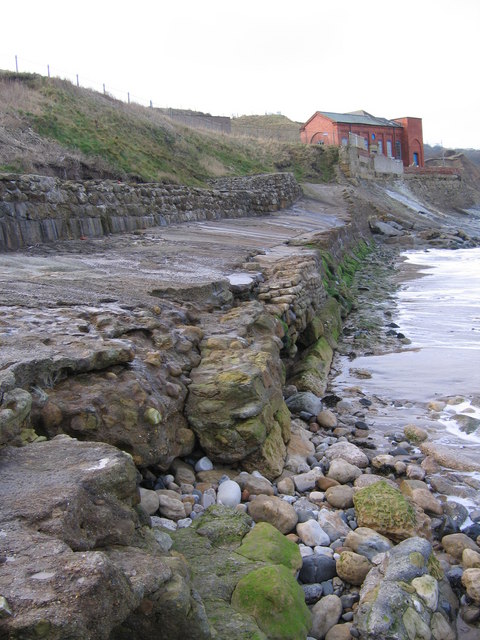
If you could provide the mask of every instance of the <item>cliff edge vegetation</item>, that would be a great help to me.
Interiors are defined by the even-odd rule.
[[[124,103],[109,96],[75,86],[68,81],[31,74],[0,71],[0,171],[49,175],[67,179],[114,178],[125,181],[174,183],[203,186],[212,178],[284,171],[291,171],[299,181],[327,182],[333,178],[338,155],[335,148],[307,147],[301,143],[283,142],[225,134],[189,128],[173,121],[156,109]]]

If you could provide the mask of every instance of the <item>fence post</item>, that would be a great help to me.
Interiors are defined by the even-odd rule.
[[[76,75],[76,82],[78,88],[79,86],[79,77],[77,73]]]
[[[150,101],[150,108],[153,108],[153,104],[151,100]]]
[[[15,56],[15,61],[16,71],[18,74],[18,59],[16,54]]]
[[[128,99],[128,104],[130,104],[130,94],[128,91],[127,95]]]
[[[103,94],[105,95],[106,94],[105,85],[104,83],[103,85]]]
[[[48,78],[50,78],[50,66],[51,65],[47,64],[47,68]]]

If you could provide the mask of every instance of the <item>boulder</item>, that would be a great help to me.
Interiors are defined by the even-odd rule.
[[[360,527],[368,527],[396,542],[403,540],[421,533],[426,536],[431,536],[431,531],[428,525],[429,519],[417,511],[402,493],[382,480],[356,492],[353,497],[357,518],[357,522]]]
[[[143,488],[140,488],[140,506],[145,510],[148,515],[152,515],[155,514],[159,507],[159,497],[155,491]]]
[[[343,512],[335,510],[334,511],[324,508],[319,511],[317,520],[322,528],[327,534],[332,542],[336,541],[338,539],[345,538],[351,531],[350,527],[347,524],[346,519],[342,518]]]
[[[253,617],[261,630],[269,638],[275,638],[279,640],[304,640],[311,626],[312,618],[309,610],[305,603],[304,593],[289,569],[281,565],[270,565],[258,569],[248,574],[241,579],[236,586],[232,596],[232,607],[239,612]]]
[[[293,576],[302,567],[302,560],[298,545],[289,540],[270,524],[265,522],[261,522],[256,524],[250,532],[243,538],[241,546],[235,552],[251,560],[263,562],[270,564],[279,564],[291,569]]]
[[[242,490],[246,490],[251,495],[274,495],[274,490],[270,481],[265,478],[250,474],[246,472],[241,472],[234,480],[238,483]]]
[[[310,633],[311,636],[317,640],[323,640],[330,629],[337,624],[341,616],[343,607],[340,599],[337,595],[331,594],[320,599],[312,608],[312,627]]]
[[[342,459],[359,468],[364,468],[368,466],[369,462],[368,458],[362,450],[354,444],[344,441],[338,442],[332,445],[326,450],[325,455],[328,460],[331,461],[338,458]]]
[[[367,558],[370,562],[377,554],[390,550],[393,546],[392,542],[386,537],[374,530],[366,527],[358,527],[354,531],[350,531],[345,540],[344,546]]]
[[[314,455],[315,451],[315,446],[311,443],[312,433],[306,429],[304,423],[300,420],[292,420],[291,425],[291,436],[287,448],[287,455],[285,463],[285,469],[296,474],[307,471],[311,468],[307,462],[307,458]]]
[[[20,448],[5,448],[0,451],[2,478],[0,485],[0,556],[12,555],[16,560],[2,564],[0,575],[0,592],[8,603],[13,615],[0,620],[0,635],[15,637],[47,637],[52,640],[92,638],[92,628],[99,640],[127,637],[134,639],[152,635],[167,622],[164,616],[168,608],[168,594],[178,587],[182,595],[169,618],[173,626],[170,638],[177,640],[190,628],[190,637],[207,640],[210,633],[203,606],[186,578],[188,571],[184,561],[164,555],[151,530],[143,525],[135,508],[138,504],[137,471],[130,456],[107,444],[77,441],[65,436],[58,436],[51,441],[33,444]],[[150,602],[149,616],[141,611],[141,602]]]
[[[241,462],[246,471],[259,470],[266,478],[273,479],[281,474],[286,454],[285,443],[290,439],[290,416],[285,404],[282,393],[284,374],[276,332],[279,321],[266,312],[260,302],[252,301],[230,309],[217,319],[216,326],[219,333],[201,343],[201,363],[189,373],[192,380],[185,409],[188,420],[199,440],[201,447],[212,461],[229,464]],[[231,332],[237,333],[239,325],[250,339],[242,349],[236,349],[234,359],[230,349],[224,347],[232,341],[224,339]]]
[[[366,557],[363,556],[351,551],[343,551],[338,559],[336,563],[336,568],[338,576],[347,583],[358,586],[362,585],[365,578],[368,573],[373,566]]]
[[[330,538],[329,537],[316,520],[307,520],[306,522],[298,523],[296,529],[297,534],[304,544],[311,547],[320,546],[329,546],[330,542]]]
[[[298,521],[298,517],[296,511],[291,505],[277,497],[273,496],[266,496],[262,495],[257,497],[248,504],[248,512],[255,522],[268,522],[284,534],[291,532],[295,527]]]
[[[441,543],[445,551],[457,561],[461,561],[463,552],[466,548],[476,552],[480,552],[480,549],[476,543],[464,533],[456,533],[454,534],[447,535],[442,538]]]
[[[455,622],[458,609],[458,603],[433,553],[431,544],[425,538],[413,537],[403,541],[386,553],[385,557],[380,566],[372,568],[365,579],[360,592],[360,599],[355,618],[358,636],[362,640],[389,638],[419,638],[432,639],[431,624],[435,619],[438,630],[442,626],[442,638],[455,638]],[[443,616],[443,625],[436,619],[436,614]]]
[[[299,574],[299,580],[304,584],[311,584],[322,583],[335,577],[336,575],[336,563],[334,559],[326,555],[313,553],[315,554],[303,557],[302,567]]]
[[[286,403],[288,408],[292,414],[300,415],[302,413],[307,413],[312,416],[316,416],[320,413],[322,406],[321,399],[313,393],[309,391],[302,391],[292,395],[287,398]]]
[[[323,409],[317,416],[317,422],[321,427],[334,429],[338,423],[337,417],[335,415],[331,410],[327,409]]]
[[[352,464],[341,458],[332,459],[327,475],[328,478],[333,479],[342,484],[346,484],[354,481],[363,474],[360,468]]]
[[[340,509],[347,509],[353,506],[353,496],[354,492],[353,488],[346,485],[341,485],[328,488],[325,493],[325,498],[329,504],[335,508]]]
[[[307,472],[293,476],[293,480],[295,485],[296,490],[300,493],[304,493],[312,490],[316,487],[317,481],[319,478],[323,476],[323,473],[319,467],[315,467]]]
[[[480,604],[480,568],[468,568],[463,572],[462,579],[462,583],[466,590],[468,595],[477,605]]]

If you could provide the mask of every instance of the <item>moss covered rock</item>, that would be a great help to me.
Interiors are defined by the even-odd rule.
[[[236,610],[253,616],[259,627],[270,640],[304,640],[311,626],[311,615],[305,603],[304,592],[293,576],[291,570],[281,565],[273,565],[260,568],[250,573],[239,581],[232,597],[232,605]]]
[[[303,352],[301,360],[294,366],[291,378],[291,383],[295,385],[300,391],[310,391],[319,396],[324,394],[333,356],[333,350],[326,337],[322,336],[314,343]]]
[[[237,549],[237,553],[251,560],[267,562],[268,563],[282,565],[290,569],[295,573],[302,567],[302,560],[298,546],[284,536],[274,527],[270,524],[265,522],[260,522],[243,538],[242,545]]]
[[[285,443],[289,438],[289,419],[282,393],[285,373],[280,356],[279,340],[275,337],[279,320],[264,312],[263,304],[251,302],[232,309],[216,319],[215,334],[201,343],[201,364],[191,372],[192,381],[186,406],[186,415],[199,440],[202,447],[212,460],[226,464],[242,462],[245,469],[257,469],[271,480],[282,472],[286,451]],[[232,334],[237,335],[240,327],[248,340],[241,341],[232,339]]]
[[[356,512],[358,525],[362,527],[368,527],[397,542],[416,535],[422,527],[423,523],[414,507],[402,493],[382,480],[356,492],[353,499]]]
[[[193,522],[192,528],[197,534],[207,537],[214,546],[236,546],[249,531],[252,523],[251,517],[230,507],[219,504],[216,504],[209,507],[201,518]]]

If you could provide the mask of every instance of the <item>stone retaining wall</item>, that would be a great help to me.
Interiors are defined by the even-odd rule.
[[[154,184],[129,184],[112,181],[63,181],[57,178],[31,175],[0,174],[0,251],[15,250],[29,245],[66,239],[94,237],[195,220],[230,218],[262,215],[290,206],[300,195],[300,187],[291,173],[279,173],[257,176],[225,179],[212,183],[212,189],[205,189],[174,185]]]

